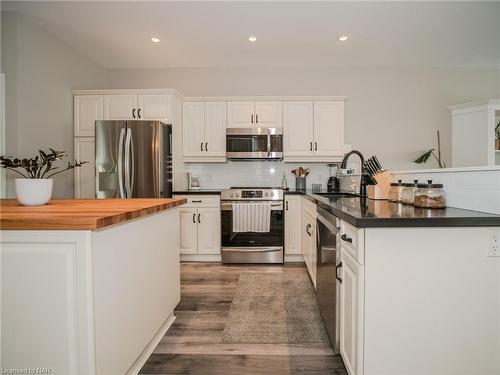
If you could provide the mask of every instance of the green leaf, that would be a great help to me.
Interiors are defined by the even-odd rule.
[[[425,163],[426,163],[428,159],[429,159],[432,154],[432,152],[436,149],[431,149],[424,153],[415,160],[413,161],[418,164]]]

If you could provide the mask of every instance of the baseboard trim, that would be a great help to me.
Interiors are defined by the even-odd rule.
[[[172,324],[176,318],[173,312],[171,314],[163,324],[149,343],[127,372],[127,375],[137,375],[146,362],[153,352]]]
[[[220,262],[221,260],[221,255],[219,254],[181,254],[180,257],[181,262],[190,262],[188,261],[197,262]]]
[[[304,262],[304,259],[302,255],[294,255],[296,254],[290,255],[286,255],[285,253],[285,263],[298,262]]]

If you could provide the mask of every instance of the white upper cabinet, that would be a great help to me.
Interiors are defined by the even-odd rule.
[[[255,104],[255,108],[254,125],[259,127],[263,127],[282,128],[282,113],[283,113],[281,101],[256,101]]]
[[[172,96],[167,94],[143,94],[138,96],[137,118],[145,120],[162,120],[171,123],[172,121]]]
[[[183,105],[183,156],[194,157],[204,155],[204,138],[205,116],[205,102],[185,102]]]
[[[284,156],[313,156],[313,140],[314,136],[313,129],[313,101],[289,101],[283,103],[283,132]]]
[[[212,161],[225,161],[226,147],[225,139],[226,133],[226,102],[197,102],[183,102],[183,156],[190,161]]]
[[[227,127],[232,128],[239,128],[250,127],[254,126],[255,117],[254,112],[254,101],[234,101],[227,103]]]
[[[227,115],[226,102],[205,102],[205,125],[204,130],[205,152],[205,156],[220,157],[225,157],[226,151],[226,131]]]
[[[104,120],[129,120],[137,119],[137,95],[104,95]]]
[[[227,114],[228,119],[227,123],[227,127],[232,128],[257,127],[282,127],[282,101],[231,101],[227,103]]]
[[[93,137],[95,129],[95,120],[103,120],[103,95],[76,95],[74,98],[74,137]]]
[[[336,101],[314,101],[314,152],[315,156],[343,156],[344,140],[344,102]]]
[[[285,101],[283,107],[283,118],[284,156],[285,160],[296,161],[332,161],[343,156],[344,152],[344,101],[325,100],[323,101]]]
[[[74,169],[75,184],[74,189],[75,198],[80,199],[86,198],[91,199],[95,199],[95,142],[93,137],[80,138],[78,137],[74,139],[74,158],[78,161],[85,161],[89,163],[83,164],[82,167]]]

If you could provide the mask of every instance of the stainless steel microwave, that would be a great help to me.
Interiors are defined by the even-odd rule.
[[[258,159],[281,160],[283,157],[283,137],[281,128],[254,128],[226,128],[226,158],[232,160],[247,160]]]

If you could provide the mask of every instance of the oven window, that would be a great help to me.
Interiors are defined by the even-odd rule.
[[[226,135],[226,152],[267,152],[267,135]]]
[[[271,211],[270,232],[266,233],[245,232],[235,233],[232,230],[232,210],[221,210],[221,219],[222,229],[221,238],[223,247],[240,247],[263,246],[283,246],[284,237],[284,216],[282,210]]]

